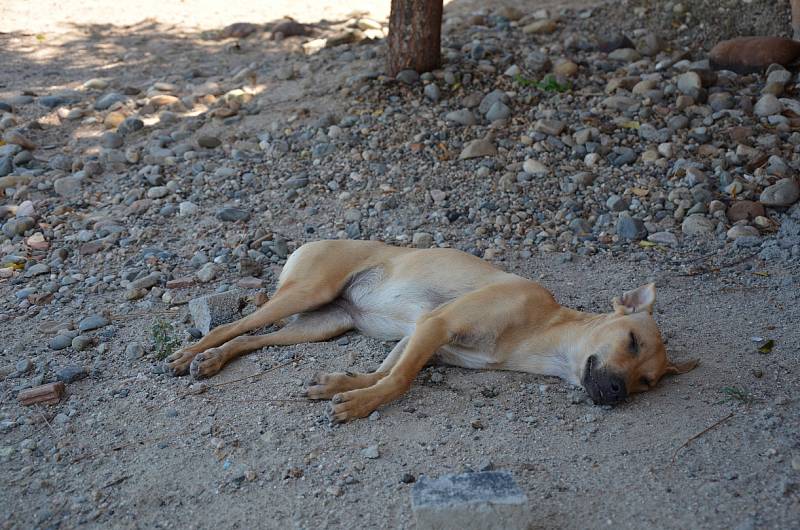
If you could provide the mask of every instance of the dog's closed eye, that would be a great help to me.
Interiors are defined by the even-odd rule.
[[[634,355],[638,355],[639,351],[639,344],[636,336],[632,331],[630,334],[629,351]]]

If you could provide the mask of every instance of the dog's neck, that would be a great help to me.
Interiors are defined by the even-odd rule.
[[[527,332],[514,348],[514,352],[507,362],[508,368],[549,375],[557,376],[579,386],[583,367],[589,355],[595,352],[591,331],[601,322],[612,315],[583,312],[561,306],[558,310],[545,320],[532,322]]]

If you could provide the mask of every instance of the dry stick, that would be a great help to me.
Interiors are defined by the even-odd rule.
[[[691,442],[705,434],[723,423],[735,415],[733,411],[726,416],[716,422],[698,433],[689,438],[675,450],[672,459],[672,463],[674,463],[678,453],[683,448],[688,446]]]

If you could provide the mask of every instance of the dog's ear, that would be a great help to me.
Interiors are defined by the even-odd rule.
[[[695,359],[682,363],[674,364],[676,363],[669,362],[665,370],[664,375],[676,375],[685,373],[690,371],[697,367],[699,360]]]
[[[615,298],[612,302],[615,312],[619,314],[624,315],[645,311],[652,314],[652,310],[655,299],[655,283],[650,283],[634,290],[626,292],[620,297]]]

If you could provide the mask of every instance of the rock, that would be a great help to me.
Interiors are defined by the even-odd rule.
[[[523,164],[523,171],[528,174],[535,175],[539,175],[539,176],[548,174],[550,172],[549,168],[542,163],[537,160],[533,159],[526,159]]]
[[[163,275],[159,272],[154,272],[145,276],[132,281],[129,287],[133,289],[149,289],[160,283]]]
[[[616,226],[616,233],[621,239],[630,240],[638,240],[643,238],[648,234],[643,221],[632,217],[628,215],[621,214],[618,219]]]
[[[54,191],[59,195],[63,197],[72,197],[80,194],[83,177],[81,176],[68,176],[66,177],[59,178],[54,181],[53,186]]]
[[[155,186],[148,189],[146,196],[152,199],[163,198],[169,194],[169,189],[165,186]]]
[[[440,98],[440,91],[438,87],[435,83],[431,83],[426,85],[423,91],[425,97],[433,102],[438,102]]]
[[[649,32],[643,36],[641,40],[637,44],[636,48],[642,55],[650,57],[655,56],[666,48],[667,44],[661,36],[653,32]]]
[[[455,475],[447,475],[436,478],[421,476],[413,486],[411,494],[411,504],[415,519],[417,530],[480,530],[487,529],[526,530],[532,521],[527,497],[517,485],[510,473],[501,471],[488,471]]]
[[[256,32],[261,30],[261,26],[257,24],[246,22],[237,22],[229,25],[222,29],[217,36],[220,39],[234,38],[235,39],[243,39]]]
[[[56,373],[56,377],[58,380],[68,384],[84,378],[88,376],[88,372],[81,366],[75,364],[71,364],[59,369]]]
[[[547,19],[535,21],[523,27],[522,31],[527,34],[549,34],[554,32],[557,28],[557,24],[555,21]]]
[[[577,64],[569,60],[563,60],[556,63],[553,68],[553,73],[557,76],[566,78],[570,78],[575,76],[578,72],[579,68]]]
[[[432,245],[434,240],[432,234],[425,232],[414,232],[412,239],[412,245],[417,248],[428,248]]]
[[[97,99],[94,105],[94,110],[105,110],[109,108],[116,103],[121,102],[127,100],[127,97],[119,93],[112,92],[104,95]]]
[[[247,221],[250,217],[250,213],[247,211],[242,209],[229,207],[230,208],[224,208],[220,210],[216,213],[217,218],[221,220],[226,222],[230,222]]]
[[[504,90],[495,89],[482,98],[478,109],[480,113],[487,114],[497,102],[508,103],[510,99]]]
[[[79,330],[82,332],[89,331],[103,327],[109,324],[110,322],[108,319],[101,315],[92,315],[87,317],[86,317],[79,322]]]
[[[690,96],[696,99],[702,86],[702,81],[697,72],[690,71],[679,75],[676,81],[677,87],[682,93]]]
[[[66,348],[71,345],[72,337],[65,335],[57,335],[49,341],[49,345],[50,349],[55,350],[61,350]]]
[[[141,119],[134,117],[129,117],[124,119],[117,129],[117,133],[121,135],[121,136],[125,136],[141,129],[144,127],[144,123]]]
[[[622,48],[634,48],[634,43],[625,35],[621,33],[614,33],[605,35],[598,38],[597,47],[598,51],[605,53],[609,53]]]
[[[87,349],[92,345],[94,341],[92,337],[87,335],[79,335],[72,339],[71,344],[73,349],[77,351],[83,351]]]
[[[544,119],[540,119],[535,122],[534,127],[535,131],[554,136],[559,136],[564,130],[566,126],[565,122],[560,120]]]
[[[722,110],[731,109],[735,106],[735,100],[732,94],[725,92],[717,92],[708,96],[708,103],[713,111],[717,112]]]
[[[784,178],[774,184],[769,186],[763,190],[760,196],[760,201],[764,206],[781,207],[792,206],[800,197],[800,187],[795,179],[791,178]]]
[[[197,142],[199,146],[204,148],[211,149],[218,147],[222,144],[220,139],[214,136],[202,135],[198,138]]]
[[[757,102],[753,108],[753,111],[756,116],[763,117],[768,117],[781,113],[784,107],[777,97],[771,94],[764,94]]]
[[[36,150],[36,144],[34,143],[21,133],[20,131],[11,129],[13,130],[6,131],[3,136],[3,140],[8,144],[14,144],[19,146],[27,150]]]
[[[101,138],[101,142],[104,147],[111,149],[115,149],[121,147],[123,144],[123,138],[120,134],[110,131],[103,134]]]
[[[380,457],[379,449],[377,445],[371,445],[361,450],[361,454],[366,458],[371,459],[376,459]]]
[[[462,150],[459,156],[460,161],[472,158],[497,155],[496,147],[494,145],[493,138],[490,134],[486,137],[468,142]]]
[[[144,355],[144,348],[140,343],[136,342],[131,342],[126,346],[125,355],[128,360],[136,360],[140,358]]]
[[[189,302],[188,307],[195,328],[199,329],[204,335],[217,326],[231,322],[240,318],[243,305],[243,294],[239,291],[227,291],[225,292],[206,296],[194,299]]]
[[[218,269],[217,265],[213,263],[206,263],[197,271],[196,276],[199,281],[203,283],[208,283],[212,281],[216,276]]]
[[[767,78],[767,84],[776,83],[776,84],[785,85],[789,83],[791,79],[792,73],[786,69],[780,68],[781,69],[776,69],[770,72]]]
[[[800,43],[787,38],[775,37],[742,37],[718,43],[709,53],[709,60],[712,67],[716,69],[725,69],[744,74],[764,71],[772,64],[779,64],[785,67],[796,61],[800,56]]]
[[[33,363],[30,359],[26,358],[16,362],[15,369],[18,374],[24,374],[35,368]]]
[[[486,113],[486,118],[491,122],[507,119],[511,113],[511,109],[501,101],[496,101],[490,108]]]
[[[677,246],[678,241],[676,236],[670,232],[663,231],[650,234],[646,239],[651,242],[663,245],[673,246]]]
[[[452,111],[446,114],[445,119],[462,125],[467,126],[475,125],[477,122],[475,115],[469,109],[466,108],[455,111]]]
[[[184,216],[188,216],[196,214],[199,210],[199,207],[195,204],[189,201],[182,201],[179,205],[179,215]]]
[[[743,220],[752,220],[759,216],[764,216],[765,212],[764,208],[760,203],[748,200],[741,200],[733,203],[727,210],[727,217],[731,222],[735,222]]]
[[[608,54],[608,59],[625,62],[633,62],[638,60],[642,57],[635,49],[631,48],[620,48],[615,50]]]
[[[692,214],[685,218],[682,224],[682,232],[688,236],[700,236],[712,234],[714,233],[716,226],[716,222],[706,217],[702,214]]]
[[[27,277],[33,277],[42,275],[50,272],[50,268],[47,264],[41,263],[37,263],[26,270],[25,275]]]
[[[735,240],[741,237],[757,237],[761,235],[758,229],[754,227],[745,225],[734,225],[728,230],[726,235],[728,239]]]
[[[8,156],[4,157],[0,157],[0,177],[4,177],[12,173],[14,169],[12,161],[12,157]]]
[[[396,79],[401,82],[408,85],[412,85],[419,82],[420,76],[415,70],[408,69],[400,71],[396,76]]]

